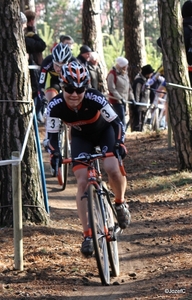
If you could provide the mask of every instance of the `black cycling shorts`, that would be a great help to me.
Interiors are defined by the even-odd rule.
[[[110,126],[103,130],[103,132],[98,136],[93,134],[92,136],[87,138],[79,136],[73,136],[72,134],[71,143],[71,156],[73,157],[77,157],[81,154],[86,154],[93,153],[95,145],[96,146],[100,146],[101,150],[105,152],[113,152],[115,143],[115,133],[113,128],[110,124]],[[78,165],[81,165],[81,163],[75,162],[74,161],[73,166],[74,167]]]

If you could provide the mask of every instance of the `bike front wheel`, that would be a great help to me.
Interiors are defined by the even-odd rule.
[[[96,260],[100,278],[103,285],[109,285],[110,281],[110,275],[109,266],[108,253],[106,236],[104,220],[102,205],[102,201],[99,196],[95,187],[91,184],[88,188],[88,208],[89,220],[90,226],[92,230],[92,235],[95,253]]]
[[[65,159],[69,157],[69,143],[68,130],[66,124],[62,124],[60,135],[60,148],[61,154],[63,159]],[[67,164],[62,164],[60,170],[59,175],[58,173],[58,178],[62,187],[62,188],[60,189],[65,190],[67,182],[69,167],[69,165]]]
[[[120,230],[116,217],[116,212],[114,208],[110,199],[110,193],[107,187],[105,182],[102,182],[103,189],[104,193],[104,201],[106,217],[106,221],[109,233],[110,242],[109,240],[107,244],[109,260],[111,269],[112,276],[116,277],[119,276],[120,271],[119,267],[119,263],[118,244],[117,237]]]

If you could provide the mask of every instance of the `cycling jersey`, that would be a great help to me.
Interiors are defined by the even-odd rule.
[[[113,148],[115,143],[115,142],[124,143],[124,138],[125,134],[124,127],[122,123],[117,115],[114,111],[112,107],[103,95],[98,91],[94,89],[89,88],[85,93],[84,97],[78,109],[72,110],[66,103],[62,93],[59,94],[51,100],[47,108],[47,131],[49,135],[50,144],[54,149],[58,150],[58,134],[60,127],[60,123],[59,119],[61,119],[63,122],[72,127],[71,135],[72,139],[76,137],[79,139],[80,137],[84,140],[88,141],[95,145],[98,145],[101,136],[105,130],[112,126],[114,135],[114,139]],[[84,147],[82,145],[78,147]]]
[[[45,92],[44,94],[46,84],[47,76],[49,73],[50,75],[50,86],[57,85],[59,86],[59,74],[55,72],[53,65],[53,58],[52,54],[50,55],[48,55],[43,61],[41,67],[39,79],[38,90],[38,95],[41,100],[45,94]]]

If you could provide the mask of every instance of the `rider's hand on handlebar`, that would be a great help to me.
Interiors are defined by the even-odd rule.
[[[58,167],[61,167],[62,162],[62,158],[61,153],[55,150],[53,152],[52,150],[51,159],[51,165],[53,169],[56,169],[57,160],[58,162]]]
[[[46,107],[48,103],[48,101],[44,93],[45,92],[39,91],[38,92],[38,97],[41,103],[41,107],[42,106]]]
[[[116,143],[114,149],[114,154],[118,159],[118,155],[120,155],[122,159],[124,159],[127,153],[127,150],[125,146],[121,141],[120,143]]]
[[[44,95],[41,100],[42,105],[46,107],[48,103],[48,101],[46,97]]]

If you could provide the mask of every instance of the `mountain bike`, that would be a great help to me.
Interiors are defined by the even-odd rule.
[[[85,193],[82,198],[87,198],[88,210],[89,224],[92,234],[95,256],[100,278],[103,285],[110,285],[110,270],[113,277],[119,276],[119,262],[117,238],[118,234],[122,231],[118,224],[116,211],[111,199],[115,195],[107,188],[107,184],[102,179],[102,175],[100,165],[100,159],[113,156],[113,153],[106,153],[100,152],[97,147],[93,154],[89,154],[73,158],[65,159],[61,162],[64,164],[68,164],[72,162],[80,162],[86,166],[87,166],[87,174],[88,182]],[[124,176],[126,175],[121,157],[118,155],[119,166],[121,171]]]

